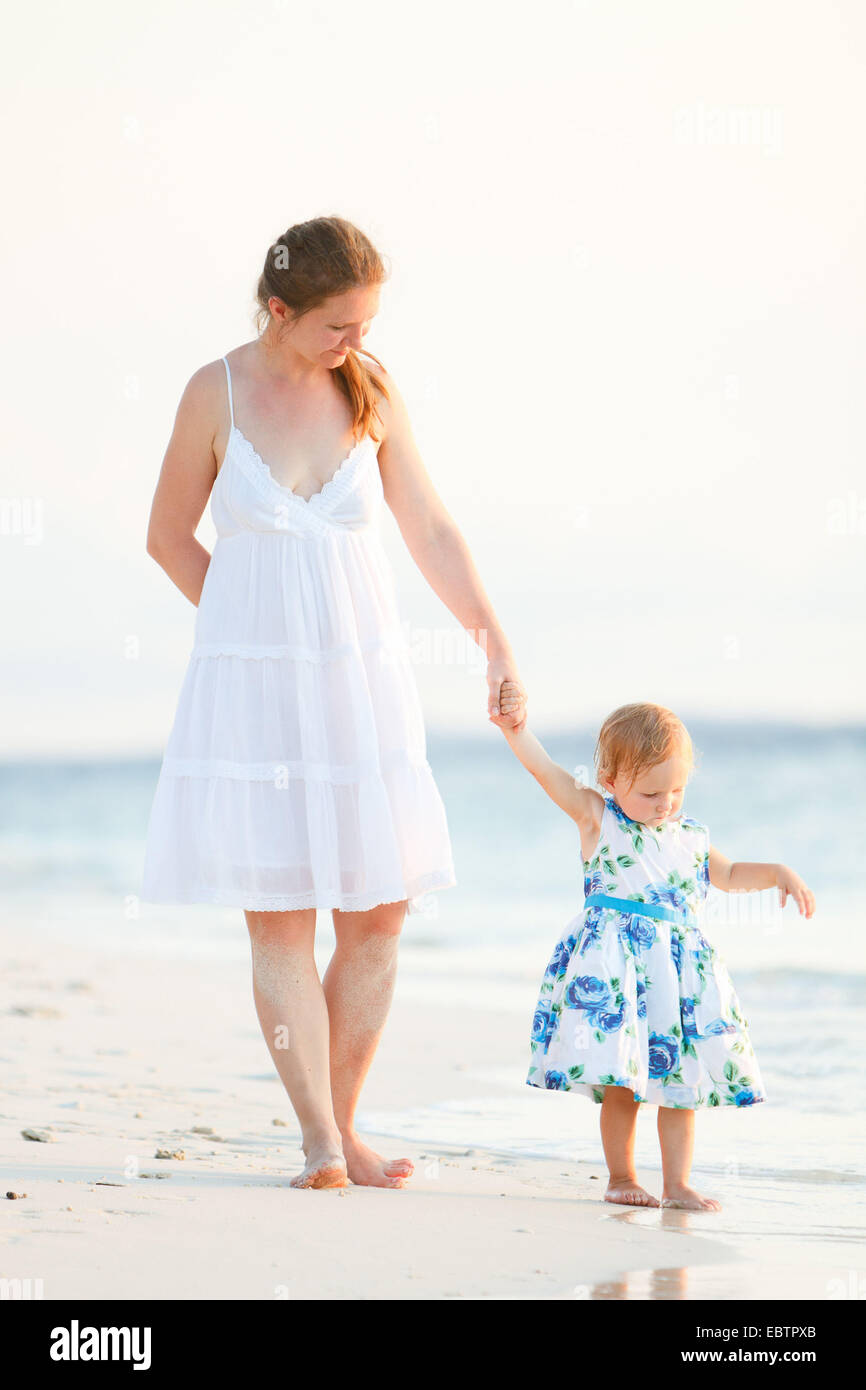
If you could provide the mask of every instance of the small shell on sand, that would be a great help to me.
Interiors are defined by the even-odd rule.
[[[47,1130],[40,1130],[33,1128],[26,1128],[21,1130],[21,1135],[26,1139],[37,1142],[57,1142],[56,1137]]]
[[[169,1178],[173,1175],[169,1172],[148,1172],[142,1171],[139,1176],[144,1179],[164,1179]]]
[[[274,1118],[271,1125],[283,1127],[288,1127],[288,1122],[281,1118]]]
[[[28,1195],[25,1193],[20,1193],[12,1191],[7,1191],[6,1194],[7,1199],[14,1200],[23,1198]]]
[[[184,1150],[180,1149],[175,1150],[165,1149],[156,1149],[154,1157],[158,1159],[167,1159],[184,1160],[186,1156]]]
[[[214,1135],[213,1127],[200,1125],[192,1126],[191,1132],[197,1134]]]

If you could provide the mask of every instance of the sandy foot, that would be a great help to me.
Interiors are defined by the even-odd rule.
[[[721,1211],[721,1204],[717,1199],[704,1196],[689,1186],[683,1185],[676,1187],[666,1188],[663,1194],[662,1206],[668,1208],[692,1210]]]
[[[346,1159],[348,1176],[355,1185],[368,1185],[384,1187],[402,1187],[414,1171],[414,1165],[409,1159],[387,1160],[358,1139],[343,1138],[343,1148]]]
[[[303,1171],[291,1179],[290,1185],[299,1188],[316,1188],[343,1187],[347,1185],[347,1167],[343,1155],[331,1149],[313,1149],[308,1156]]]
[[[629,1181],[625,1180],[619,1181],[610,1180],[603,1200],[618,1204],[639,1206],[658,1207],[659,1203],[657,1199],[646,1191],[636,1180]]]

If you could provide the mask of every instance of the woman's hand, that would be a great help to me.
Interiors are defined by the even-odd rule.
[[[490,661],[487,668],[488,694],[488,713],[490,721],[500,727],[506,727],[517,732],[525,726],[527,716],[526,712],[527,698],[513,662],[500,659]]]
[[[791,869],[785,865],[780,864],[776,866],[775,883],[779,891],[781,908],[785,906],[788,896],[793,897],[798,907],[799,913],[810,919],[815,910],[815,900],[814,895],[801,878]]]

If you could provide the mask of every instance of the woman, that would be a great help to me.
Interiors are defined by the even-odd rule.
[[[503,679],[519,680],[512,654],[463,540],[430,482],[414,443],[404,403],[387,371],[361,344],[378,307],[385,266],[366,236],[345,220],[329,216],[293,226],[269,249],[257,289],[259,337],[195,372],[183,393],[153,502],[146,548],[198,610],[193,648],[152,806],[141,895],[147,902],[216,902],[244,908],[251,941],[254,1000],[264,1036],[301,1125],[306,1163],[294,1186],[403,1185],[414,1166],[406,1159],[387,1161],[360,1141],[353,1126],[356,1104],[385,1022],[394,989],[398,933],[420,894],[455,885],[445,812],[429,765],[421,709],[388,564],[374,524],[383,496],[421,573],[461,624],[487,652],[490,719],[522,728],[525,714],[499,715],[498,694]],[[337,946],[322,982],[313,951],[317,907],[332,910]],[[218,538],[211,556],[193,535],[209,497]]]

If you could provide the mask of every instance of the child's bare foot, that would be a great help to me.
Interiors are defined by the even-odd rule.
[[[691,1210],[721,1211],[721,1204],[717,1199],[703,1196],[694,1189],[684,1184],[668,1184],[664,1190],[662,1200],[662,1207]]]
[[[351,1138],[343,1136],[343,1148],[346,1158],[348,1175],[353,1184],[360,1185],[369,1185],[394,1188],[403,1186],[414,1170],[414,1164],[408,1159],[386,1160],[356,1137]]]
[[[306,1156],[306,1162],[303,1171],[290,1180],[290,1186],[301,1188],[315,1188],[342,1187],[347,1185],[347,1165],[343,1154],[331,1144],[314,1145]]]
[[[646,1191],[636,1180],[627,1178],[617,1179],[611,1178],[605,1193],[604,1200],[613,1203],[634,1206],[658,1207],[659,1203],[657,1199]]]

